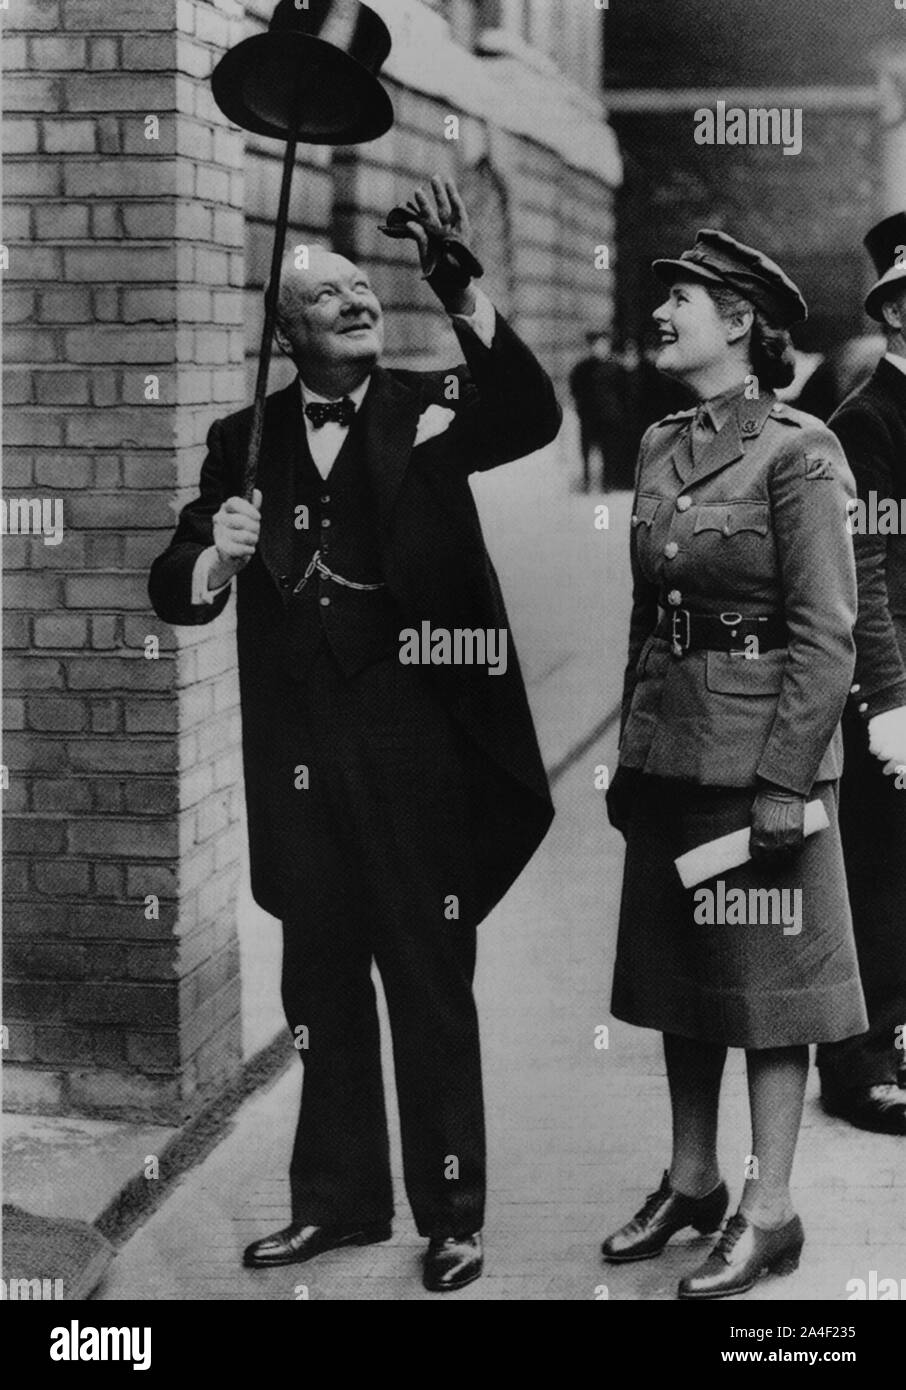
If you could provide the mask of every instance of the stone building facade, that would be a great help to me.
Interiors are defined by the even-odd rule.
[[[220,1091],[259,1043],[281,1027],[271,980],[268,1019],[250,1044],[242,939],[257,923],[240,889],[243,840],[238,701],[231,611],[209,628],[173,631],[155,619],[146,596],[147,569],[172,527],[175,509],[194,492],[209,424],[251,398],[282,146],[232,129],[212,103],[209,75],[225,48],[266,25],[272,0],[18,0],[3,17],[4,147],[4,500],[62,502],[63,540],[31,533],[4,536],[4,890],[3,1083],[6,1109],[146,1117],[176,1123]],[[610,245],[621,159],[601,106],[602,12],[592,4],[515,0],[373,0],[395,37],[385,76],[398,113],[395,128],[379,141],[352,149],[302,149],[296,180],[290,236],[333,246],[366,263],[387,306],[391,362],[425,366],[450,359],[456,343],[412,264],[412,246],[385,241],[375,230],[379,217],[435,169],[458,178],[473,210],[492,294],[562,383],[586,325],[610,321],[613,283],[594,248]],[[272,387],[283,385],[289,366],[275,362]]]
[[[893,2],[854,7],[849,0],[798,0],[795,6],[739,0],[680,0],[666,7],[658,0],[635,0],[624,6],[613,0],[608,23],[606,86],[610,115],[625,158],[625,179],[618,200],[618,322],[627,337],[641,334],[659,294],[648,267],[654,256],[679,253],[702,226],[719,226],[774,255],[802,287],[811,310],[809,322],[794,329],[794,340],[806,351],[826,352],[867,326],[861,303],[873,279],[861,239],[874,219],[906,205],[903,176],[901,95],[896,77],[906,36],[906,13]],[[778,145],[710,146],[695,143],[695,113],[720,101],[729,108],[800,110],[802,122],[802,153],[786,156]]]

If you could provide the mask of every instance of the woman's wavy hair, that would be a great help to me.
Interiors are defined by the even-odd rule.
[[[790,385],[794,379],[796,367],[793,345],[789,331],[773,324],[768,317],[749,300],[727,286],[704,285],[722,318],[728,318],[740,311],[751,310],[754,316],[751,335],[750,356],[753,374],[762,388],[776,390]]]

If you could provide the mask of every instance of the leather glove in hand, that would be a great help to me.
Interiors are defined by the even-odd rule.
[[[417,189],[407,206],[393,208],[379,230],[391,238],[410,238],[417,244],[424,277],[446,307],[456,312],[461,306],[461,299],[473,279],[481,278],[484,273],[483,267],[471,248],[472,232],[468,214],[454,182],[434,177],[431,181],[435,207],[422,189]]]
[[[868,721],[869,745],[871,753],[885,764],[884,769],[885,774],[892,775],[906,765],[906,707],[901,707],[876,715]]]
[[[637,771],[620,765],[616,770],[606,794],[606,802],[610,824],[626,838],[640,775]]]
[[[764,786],[757,792],[753,806],[749,848],[754,863],[780,863],[793,857],[801,848],[804,842],[805,797],[777,786]]]

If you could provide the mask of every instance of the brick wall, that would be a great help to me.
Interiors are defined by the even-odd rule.
[[[234,893],[242,848],[242,800],[233,605],[211,628],[170,630],[149,613],[147,567],[166,542],[176,508],[195,493],[208,427],[251,399],[283,146],[230,129],[212,102],[208,77],[222,50],[265,25],[274,0],[17,0],[1,44],[5,69],[5,238],[12,251],[5,291],[5,496],[62,500],[65,538],[56,548],[35,537],[5,537],[6,739],[4,973],[3,1022],[9,1029],[4,1102],[10,1108],[180,1119],[220,1086],[240,1061],[240,985]],[[354,149],[302,148],[291,207],[290,241],[323,241],[367,264],[387,310],[388,362],[423,367],[456,359],[457,341],[417,268],[413,246],[380,237],[376,222],[435,170],[458,177],[474,213],[490,291],[562,383],[588,325],[611,314],[610,276],[594,269],[593,249],[611,235],[612,196],[602,180],[576,171],[549,149],[388,79],[399,120],[382,140]],[[283,385],[293,369],[277,359],[270,389]],[[460,114],[460,139],[445,139],[444,119]],[[146,139],[147,117],[159,119],[158,140]],[[160,641],[157,660],[146,659],[149,637]],[[146,399],[151,376],[159,381],[159,400]],[[149,894],[158,899],[159,917],[145,911]]]
[[[228,0],[17,0],[3,34],[5,234],[11,256],[6,288],[4,461],[5,496],[61,499],[66,523],[61,545],[16,535],[4,539],[6,741],[10,786],[5,798],[4,1022],[10,1029],[4,1092],[7,1107],[179,1117],[230,1074],[239,1055],[237,946],[232,903],[238,854],[238,700],[228,633],[173,633],[149,614],[146,571],[173,524],[172,502],[192,493],[212,405],[224,413],[242,401],[244,240],[241,137],[224,128],[206,81],[214,61],[235,38],[239,7]]]

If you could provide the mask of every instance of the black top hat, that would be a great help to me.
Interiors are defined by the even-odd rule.
[[[363,143],[377,138],[389,129],[395,118],[390,98],[376,77],[391,48],[390,33],[380,16],[358,0],[307,0],[303,7],[292,0],[279,0],[267,32],[245,40],[227,52],[213,72],[212,87],[217,104],[232,122],[252,132],[285,140],[294,137],[310,143],[331,145]]]
[[[884,323],[882,308],[883,302],[897,292],[895,285],[906,278],[906,213],[902,212],[889,216],[874,227],[864,239],[864,244],[872,259],[880,278],[869,293],[865,302],[866,311],[876,321]],[[901,284],[900,289],[906,288]]]
[[[695,245],[675,259],[653,261],[653,268],[660,279],[668,283],[684,277],[725,285],[750,301],[778,326],[787,328],[792,324],[807,318],[807,305],[799,289],[780,267],[761,252],[738,241],[728,234],[718,230],[704,229],[697,234]]]

